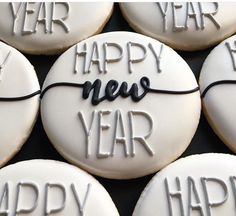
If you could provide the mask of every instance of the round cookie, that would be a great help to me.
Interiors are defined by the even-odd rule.
[[[220,216],[225,215],[230,216],[235,215],[236,185],[236,167],[233,165],[236,164],[236,157],[232,155],[208,153],[210,154],[195,155],[180,159],[166,167],[154,176],[142,193],[136,205],[133,216],[144,216],[142,215],[154,216],[158,215],[165,216],[182,216],[189,215],[193,216],[204,215]]]
[[[74,44],[90,36],[100,32],[108,20],[112,12],[113,6],[113,2],[11,2],[3,3],[0,3],[0,39],[20,50],[26,53],[35,54],[55,54],[63,51]]]
[[[199,122],[200,108],[200,96],[197,83],[191,70],[185,61],[174,51],[156,40],[139,34],[128,32],[111,32],[92,37],[77,44],[62,54],[52,67],[45,80],[41,97],[41,115],[44,128],[49,138],[57,150],[68,160],[94,174],[109,178],[126,179],[140,177],[155,172],[181,155],[191,141]]]
[[[6,163],[22,146],[30,134],[37,116],[39,105],[39,100],[40,88],[36,74],[33,67],[23,55],[15,49],[1,42],[0,43],[0,150],[0,166]]]
[[[235,124],[236,118],[236,95],[233,93],[236,92],[236,44],[236,36],[232,36],[224,41],[215,48],[212,51],[208,56],[205,61],[202,68],[199,80],[199,83],[202,96],[203,110],[206,117],[209,123],[216,133],[228,147],[236,153],[236,128]]]
[[[90,175],[76,167],[65,163],[51,160],[29,160],[10,165],[0,170],[0,193],[1,197],[0,201],[1,209],[1,214],[8,215],[21,215],[25,214],[34,216],[43,215],[73,216],[81,215],[92,216],[96,215],[111,216],[118,216],[119,214],[109,195],[102,185]],[[43,169],[43,173],[39,171]]]
[[[235,2],[228,3],[222,2],[182,2],[184,3],[176,2],[121,2],[120,6],[123,14],[132,28],[141,33],[157,39],[176,49],[188,51],[199,50],[209,47],[221,41],[236,32],[235,24],[236,20],[235,16],[236,4]]]

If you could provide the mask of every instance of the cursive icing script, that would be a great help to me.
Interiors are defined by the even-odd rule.
[[[82,95],[83,99],[88,99],[92,90],[93,90],[92,97],[91,101],[93,105],[97,105],[101,102],[105,100],[111,101],[115,100],[118,96],[120,96],[124,98],[131,97],[131,98],[134,102],[138,102],[139,101],[148,93],[153,93],[172,94],[176,95],[189,94],[195,92],[199,90],[199,86],[189,90],[178,91],[166,90],[154,89],[150,88],[150,82],[149,78],[144,76],[140,80],[140,84],[143,89],[143,93],[139,94],[139,86],[135,83],[134,82],[128,90],[128,85],[125,81],[121,83],[120,88],[118,81],[114,80],[111,80],[106,84],[104,96],[100,97],[100,92],[102,83],[100,79],[96,79],[92,84],[90,81],[86,81],[86,82],[82,84],[76,83],[62,82],[54,83],[46,87],[42,92],[40,98],[42,99],[46,92],[50,89],[56,87],[62,86],[82,88],[84,90],[83,91]]]

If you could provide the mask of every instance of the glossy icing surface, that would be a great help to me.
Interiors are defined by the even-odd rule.
[[[213,45],[231,35],[236,31],[235,23],[236,19],[234,15],[236,7],[236,3],[232,2],[228,3],[222,2],[166,2],[125,2],[120,4],[124,16],[132,27],[137,31],[157,39],[176,49],[185,50],[199,50]]]
[[[196,216],[200,215],[205,216],[213,215],[218,216],[224,215],[233,216],[236,210],[235,204],[236,194],[236,169],[234,165],[236,162],[236,157],[228,154],[217,154],[211,153],[209,154],[195,155],[180,159],[169,165],[154,176],[144,190],[134,210],[133,216],[141,216],[145,215],[154,216],[158,214],[165,216],[182,216],[187,215]]]
[[[61,162],[50,160],[31,160],[21,162],[5,167],[0,170],[0,196],[1,214],[14,215],[26,214],[31,216],[46,215],[50,215],[55,214],[59,216],[64,216],[66,215],[75,216],[79,215],[84,216],[104,215],[105,216],[118,216],[119,214],[109,195],[102,185],[91,176],[82,170],[71,165]]]
[[[24,52],[34,54],[53,54],[61,52],[76,43],[96,33],[100,32],[107,21],[112,11],[113,6],[113,2],[93,2],[95,3],[87,2],[45,2],[11,2],[3,3],[0,3],[0,26],[1,30],[0,35],[1,39],[11,45]],[[90,19],[85,19],[88,15]]]
[[[192,139],[199,121],[200,109],[200,100],[197,82],[190,68],[172,49],[148,37],[130,32],[112,32],[92,37],[74,46],[65,52],[55,63],[44,81],[41,108],[41,114],[44,127],[49,138],[59,152],[68,160],[97,175],[112,178],[123,179],[134,178],[155,172],[178,157],[186,148]]]
[[[0,166],[7,162],[21,147],[30,134],[31,131],[37,116],[39,105],[39,98],[40,88],[36,74],[33,67],[25,57],[19,52],[13,48],[1,42],[0,43],[0,120],[1,118],[0,125]]]
[[[236,114],[235,110],[236,108],[235,102],[236,98],[234,93],[233,93],[236,89],[236,80],[235,57],[235,53],[236,47],[235,45],[236,37],[232,36],[224,41],[215,48],[209,55],[203,65],[200,76],[199,82],[202,94],[204,96],[202,100],[203,102],[204,112],[207,117],[210,124],[217,134],[230,148],[236,153],[236,132],[234,124],[235,124]]]

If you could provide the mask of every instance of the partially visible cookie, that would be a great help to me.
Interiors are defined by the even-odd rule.
[[[200,87],[202,96],[203,108],[204,113],[207,118],[209,123],[217,134],[228,147],[236,153],[236,36],[232,36],[224,41],[215,48],[212,51],[208,56],[205,61],[202,68],[199,80]]]
[[[109,178],[124,179],[136,178],[155,172],[180,156],[190,143],[198,125],[201,107],[199,89],[194,75],[185,61],[172,49],[156,40],[140,34],[128,32],[111,32],[94,36],[75,45],[62,54],[52,67],[45,80],[41,97],[41,115],[44,128],[49,138],[57,150],[69,161],[94,174]]]
[[[98,181],[90,175],[76,167],[62,162],[47,160],[30,160],[21,162],[5,167],[0,170],[0,198],[1,214],[4,215],[22,215],[39,216],[43,215],[47,216],[51,215],[64,216],[93,216],[97,215],[106,216],[118,216],[119,214],[108,193]]]
[[[205,49],[221,41],[236,32],[236,19],[235,14],[236,6],[236,2],[183,2],[127,2],[122,2],[120,5],[123,15],[131,26],[138,32],[155,38],[163,42],[176,49],[189,51]]]
[[[184,216],[188,215],[195,216],[220,216],[224,215],[231,216],[235,215],[236,185],[236,157],[231,155],[208,153],[210,154],[195,155],[180,159],[166,167],[154,176],[142,193],[136,205],[133,216],[154,216],[158,215],[163,216]]]
[[[40,88],[36,74],[33,67],[27,59],[17,50],[1,42],[0,43],[0,166],[6,163],[22,146],[30,134],[37,116],[39,105],[39,100]]]
[[[20,50],[23,52],[33,54],[54,54],[59,53],[76,43],[90,36],[100,32],[108,20],[112,12],[113,6],[113,2],[5,2],[0,3],[0,39]]]

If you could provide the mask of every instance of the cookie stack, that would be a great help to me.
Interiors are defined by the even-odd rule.
[[[223,143],[236,153],[234,94],[236,63],[236,40],[234,36],[225,39],[236,32],[234,13],[235,3],[194,2],[178,3],[159,2],[114,4],[110,2],[83,3],[47,2],[16,3],[0,3],[0,17],[8,17],[0,20],[0,72],[0,115],[2,124],[0,131],[0,160],[2,168],[0,172],[0,213],[4,215],[109,215],[135,215],[139,216],[144,215],[234,215],[235,191],[235,156],[227,154],[215,154],[211,152],[232,153]],[[174,162],[178,157],[208,152],[208,154],[194,155]],[[140,195],[146,184],[155,173],[156,175]],[[204,112],[200,120],[201,106]],[[210,54],[213,45],[217,45]],[[203,60],[208,55],[202,67]],[[24,143],[22,150],[17,153]]]

